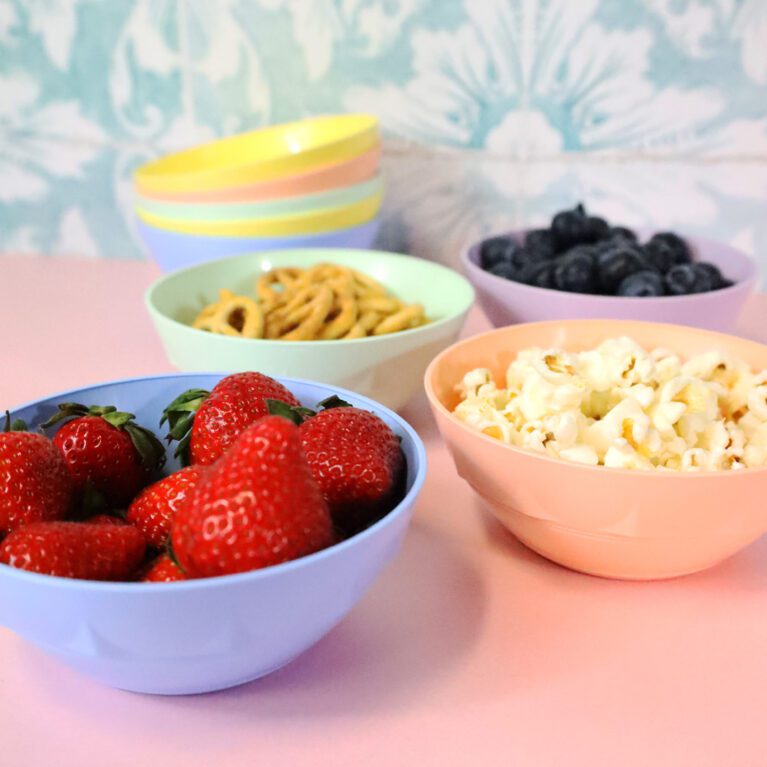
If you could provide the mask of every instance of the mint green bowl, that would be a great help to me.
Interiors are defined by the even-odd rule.
[[[178,203],[161,201],[136,194],[136,206],[152,214],[168,219],[184,221],[201,221],[216,222],[250,220],[288,215],[299,215],[330,208],[345,206],[382,194],[384,187],[382,177],[378,175],[370,180],[350,186],[313,194],[254,203]]]
[[[170,362],[183,371],[235,371],[254,370],[270,375],[303,378],[348,389],[372,398],[393,409],[401,408],[420,389],[423,375],[432,358],[456,340],[474,300],[474,292],[469,282],[455,271],[424,259],[380,251],[319,248],[239,255],[201,264],[171,273],[152,284],[145,295],[146,305]],[[219,289],[224,288],[252,296],[257,276],[276,267],[308,267],[321,262],[330,262],[355,268],[377,279],[403,301],[423,304],[430,322],[424,326],[388,335],[360,339],[325,341],[288,341],[229,337],[194,329],[190,325],[202,307],[218,299]]]

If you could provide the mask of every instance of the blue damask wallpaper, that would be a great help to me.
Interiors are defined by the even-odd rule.
[[[132,230],[130,173],[147,158],[218,135],[316,113],[366,109],[380,115],[386,134],[385,168],[388,184],[382,245],[452,262],[465,240],[496,229],[540,221],[558,207],[583,199],[598,211],[636,225],[676,226],[736,242],[767,262],[767,2],[763,0],[0,0],[0,250],[129,258],[144,257]]]

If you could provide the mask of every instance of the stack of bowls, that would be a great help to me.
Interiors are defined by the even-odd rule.
[[[375,238],[384,186],[379,172],[380,144],[377,120],[371,115],[354,114],[313,118],[267,128],[222,139],[158,159],[139,168],[134,177],[139,233],[158,265],[166,272],[228,255],[300,247],[334,247],[369,248]]]

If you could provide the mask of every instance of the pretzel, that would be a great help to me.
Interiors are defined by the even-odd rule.
[[[203,306],[193,324],[194,328],[228,336],[288,340],[345,340],[398,332],[416,327],[427,322],[422,304],[407,305],[391,295],[383,285],[368,275],[350,268],[330,263],[319,263],[307,269],[293,268],[276,268],[259,276],[255,284],[255,298],[237,295],[225,288],[219,292],[219,301]]]
[[[400,331],[414,327],[416,323],[420,324],[420,320],[423,316],[424,312],[423,307],[419,304],[414,304],[405,307],[387,317],[376,326],[373,331],[373,335],[382,335]]]

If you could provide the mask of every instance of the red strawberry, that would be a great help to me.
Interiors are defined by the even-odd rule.
[[[284,415],[300,423],[300,434],[305,454],[313,475],[327,501],[335,523],[346,531],[352,531],[369,524],[392,507],[404,467],[404,459],[398,438],[384,421],[371,412],[351,406],[334,396],[320,403],[324,410],[304,419],[305,411],[288,413],[279,403],[270,406],[273,412]]]
[[[28,524],[9,534],[0,547],[0,563],[35,572],[63,577],[93,580],[128,580],[142,562],[145,551],[145,542],[141,533],[131,525],[114,526],[110,525],[55,521]]]
[[[189,466],[166,477],[145,488],[132,502],[125,518],[142,532],[150,545],[160,549],[169,541],[172,518],[180,506],[187,498],[191,490],[198,482],[205,471],[203,467]]]
[[[189,577],[207,577],[248,571],[298,558],[324,548],[332,543],[332,525],[326,504],[311,474],[302,450],[297,426],[284,418],[268,415],[245,430],[226,453],[210,468],[192,491],[187,502],[178,511],[173,521],[172,540],[175,557]]]
[[[172,582],[185,580],[187,579],[184,573],[168,553],[164,553],[156,558],[140,580],[143,582]]]
[[[0,435],[0,536],[28,523],[65,518],[69,512],[73,497],[73,484],[64,459],[51,440],[42,435],[20,431],[11,431],[10,415],[6,414],[5,430]],[[15,422],[14,427],[21,428],[23,424]]]
[[[119,517],[108,514],[99,514],[84,520],[84,523],[89,524],[120,526],[128,524],[125,520]]]
[[[299,402],[283,385],[268,376],[255,372],[244,372],[226,376],[209,392],[198,389],[183,393],[166,408],[162,422],[167,420],[170,428],[169,439],[180,440],[176,453],[187,463],[209,465],[213,463],[228,449],[243,430],[268,413],[266,401],[270,399],[281,401],[293,406],[299,406]]]
[[[75,484],[76,491],[87,505],[104,505],[124,508],[162,466],[165,460],[165,449],[153,433],[137,425],[132,414],[119,412],[113,407],[85,406],[73,403],[59,404],[59,412],[42,425],[46,428],[70,418],[56,433],[53,440],[64,456]],[[94,503],[94,493],[98,498],[99,504]]]

